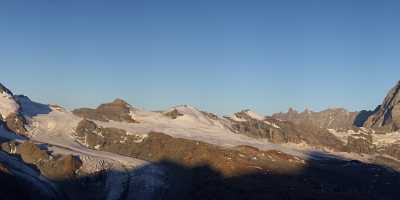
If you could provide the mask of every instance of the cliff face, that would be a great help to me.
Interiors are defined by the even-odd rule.
[[[385,98],[383,102],[377,110],[376,113],[369,117],[364,126],[370,128],[380,129],[386,131],[395,131],[400,129],[400,80],[396,85],[396,86],[391,89],[388,94]]]

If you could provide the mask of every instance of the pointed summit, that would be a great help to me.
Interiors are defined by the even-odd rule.
[[[114,102],[106,103],[102,104],[95,109],[85,108],[77,109],[73,111],[74,114],[81,117],[93,120],[104,121],[102,122],[115,121],[121,121],[133,123],[137,123],[136,122],[134,118],[134,108],[124,100],[118,98],[113,101]]]
[[[12,92],[1,83],[0,84],[0,93],[7,94],[12,96],[14,94]]]
[[[118,98],[117,98],[112,102],[110,104],[118,105],[122,105],[129,106],[130,108],[130,104],[125,101],[125,100]]]
[[[396,85],[391,89],[385,98],[383,102],[372,116],[370,116],[365,124],[366,127],[373,128],[377,128],[382,129],[386,131],[395,131],[400,129],[400,81],[398,81]]]
[[[4,85],[0,83],[0,115],[4,121],[9,115],[19,112],[18,111],[20,106],[19,105],[15,99],[11,91],[4,86]]]

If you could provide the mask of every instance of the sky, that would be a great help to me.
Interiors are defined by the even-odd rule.
[[[132,0],[128,1],[80,0],[41,0],[33,1],[7,0],[0,3],[0,82],[18,94],[24,94],[37,101],[61,105],[71,109],[79,107],[94,107],[101,103],[110,101],[118,97],[124,99],[134,106],[150,110],[160,110],[176,105],[186,104],[223,115],[249,108],[263,114],[285,111],[290,107],[300,110],[306,109],[319,110],[340,106],[350,110],[372,109],[381,102],[388,91],[400,78],[400,1],[338,0],[275,0],[203,0],[199,1],[189,0]]]

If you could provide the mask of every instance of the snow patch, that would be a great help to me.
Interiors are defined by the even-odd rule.
[[[270,122],[266,120],[264,120],[264,124],[265,122],[266,124],[274,127],[274,128],[281,129],[281,127],[276,124],[272,122]]]
[[[246,122],[246,119],[240,118],[234,114],[233,116],[229,116],[228,118],[234,121],[239,122]]]
[[[250,117],[257,120],[258,120],[262,121],[266,118],[262,116],[257,113],[250,110],[244,112]]]

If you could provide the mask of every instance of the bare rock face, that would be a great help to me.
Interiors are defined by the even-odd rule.
[[[231,127],[234,132],[252,137],[259,138],[265,138],[274,143],[289,143],[287,142],[300,143],[301,141],[300,134],[297,130],[289,131],[285,131],[280,125],[279,127],[277,123],[282,124],[274,119],[269,119],[268,121],[264,118],[260,116],[253,114],[254,116],[248,115],[249,111],[245,110],[234,114],[236,119],[228,118],[231,122]]]
[[[116,121],[120,121],[132,123],[136,123],[136,122],[133,116],[133,113],[129,104],[123,100],[119,99],[117,99],[113,101],[113,102],[100,105],[100,106],[95,109],[85,108],[77,109],[73,111],[74,114],[81,117],[93,120],[96,120],[106,122],[111,121],[109,120]]]
[[[31,142],[27,141],[17,146],[17,152],[21,157],[25,163],[31,164],[35,164],[40,161],[43,160],[48,160],[49,158],[49,156],[47,152],[43,150],[42,150],[37,146]]]
[[[265,138],[274,143],[305,143],[317,147],[325,148],[326,147],[336,151],[345,151],[345,145],[334,136],[325,129],[320,128],[308,123],[302,124],[296,124],[290,121],[283,120],[279,120],[273,117],[264,117],[263,119],[258,117],[255,118],[250,116],[244,112],[240,112],[235,114],[236,119],[229,118],[232,124],[232,130],[237,133],[247,135],[251,137],[260,138]]]
[[[17,148],[16,154],[20,155],[23,161],[26,163],[34,165],[38,168],[41,174],[46,177],[53,180],[64,180],[75,177],[75,172],[83,165],[79,158],[71,155],[58,155],[54,156],[50,155],[47,151],[40,149],[38,146],[31,142],[28,141],[18,145]]]
[[[21,135],[25,135],[27,131],[25,127],[26,121],[24,117],[17,113],[13,113],[8,116],[5,121],[6,121],[6,125],[9,130],[17,134]]]
[[[82,162],[78,157],[70,155],[65,155],[49,160],[44,160],[38,163],[38,167],[43,175],[53,180],[65,180],[70,179],[75,177],[75,172],[82,166]]]
[[[249,119],[241,122],[237,122],[232,125],[233,131],[234,129],[236,133],[240,133],[251,137],[260,138],[266,138],[270,141],[274,143],[289,143],[287,142],[299,143],[300,141],[300,136],[298,132],[296,131],[290,132],[286,132],[279,128],[276,128],[269,125],[261,121],[253,119]]]
[[[348,128],[353,126],[356,118],[358,114],[357,112],[350,112],[344,109],[340,108],[336,108],[334,109],[329,109],[319,112],[315,112],[307,110],[303,112],[298,112],[295,110],[291,109],[286,113],[281,113],[273,114],[272,118],[273,117],[278,119],[290,121],[296,124],[309,124],[313,126],[325,129],[335,129]]]
[[[176,118],[180,117],[184,115],[180,113],[177,109],[172,109],[174,110],[164,113],[163,115],[172,119],[178,119]]]
[[[400,80],[396,85],[396,86],[391,89],[388,94],[385,98],[383,102],[377,110],[376,113],[369,117],[366,123],[365,122],[365,127],[378,129],[386,131],[395,131],[400,129]]]

